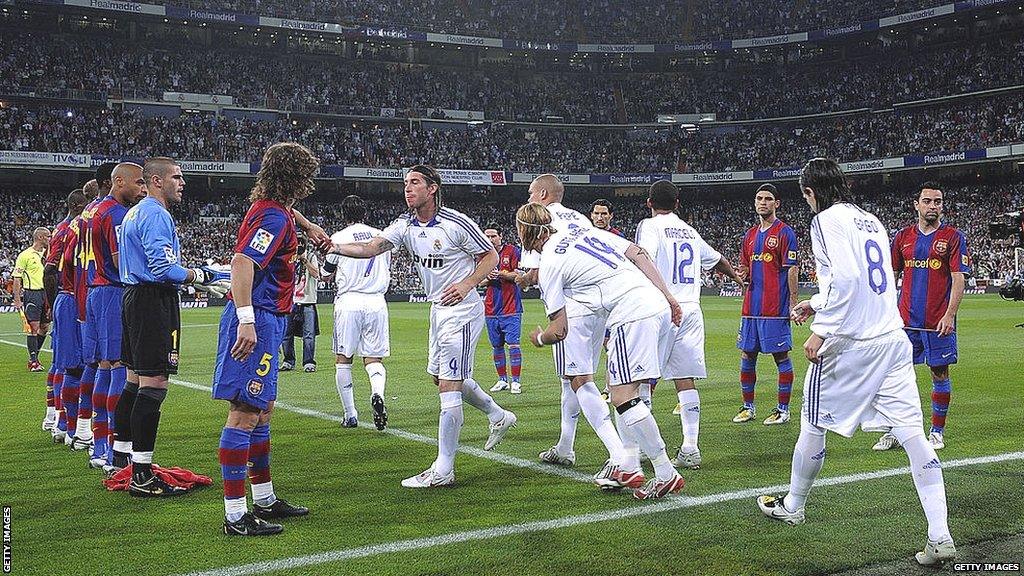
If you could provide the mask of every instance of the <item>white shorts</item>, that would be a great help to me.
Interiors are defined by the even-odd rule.
[[[565,339],[554,344],[552,348],[556,372],[560,377],[567,378],[583,375],[594,375],[599,364],[605,329],[605,319],[601,316],[593,314],[583,316],[568,317],[568,331]]]
[[[698,303],[681,303],[682,309],[682,322],[679,327],[671,326],[671,330],[674,338],[669,347],[668,354],[662,369],[662,378],[668,380],[690,378],[698,378],[702,379],[707,377],[704,346],[705,340],[704,321],[702,311]]]
[[[610,326],[610,338],[608,344],[608,369],[610,377],[610,385],[618,385],[661,378],[661,365],[667,356],[672,337],[671,313],[666,309],[662,314],[643,319],[620,323]]]
[[[912,358],[912,345],[903,330],[896,330],[871,340],[860,341],[837,337],[827,339],[819,352],[820,362],[811,366],[805,380],[802,408],[802,417],[811,423],[849,438],[859,426],[866,431],[886,431],[893,427],[923,427],[923,418]]]
[[[335,353],[351,358],[357,355],[364,358],[382,358],[390,356],[389,316],[386,302],[382,294],[345,293],[337,296],[334,306],[334,320],[333,349]]]
[[[475,351],[485,323],[483,302],[479,299],[474,302],[450,306],[432,304],[430,311],[430,322],[428,338],[428,358],[427,373],[444,380],[464,380],[472,377]]]

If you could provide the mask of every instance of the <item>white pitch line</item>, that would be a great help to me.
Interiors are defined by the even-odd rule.
[[[550,465],[465,445],[460,445],[457,450],[461,453],[544,474],[558,476],[588,484],[593,482],[593,476],[572,469]],[[282,402],[275,402],[276,408],[302,415],[318,418],[324,420],[341,423],[344,419],[339,416]],[[383,433],[408,440],[435,446],[437,442],[436,438],[389,427]],[[212,391],[211,387],[175,378],[169,378],[170,382],[182,387],[208,392]],[[0,339],[0,343],[7,344],[23,348],[28,348],[26,344]],[[375,427],[367,423],[361,423],[360,427],[376,431]],[[52,352],[52,349],[45,348],[41,351]]]
[[[352,548],[189,573],[187,576],[241,576],[320,565],[328,563],[438,547],[453,544],[573,527],[601,522],[651,515],[670,511],[751,498],[761,494],[774,494],[788,490],[787,484],[728,492],[698,497],[674,496],[654,504],[560,518],[473,530]],[[818,487],[834,486],[909,474],[908,466],[870,472],[820,479],[813,484]],[[944,462],[942,467],[946,469],[1024,459],[1024,452],[1013,452],[990,456],[969,458]]]
[[[459,445],[458,452],[516,467],[532,470],[543,474],[561,476],[578,482],[593,483],[593,477],[575,470],[561,467],[552,466],[516,457],[464,445]],[[344,419],[337,415],[280,402],[276,402],[274,407],[298,414],[334,422],[341,423]],[[381,432],[404,439],[417,442],[436,446],[438,442],[435,438],[390,427]],[[170,378],[171,383],[188,388],[210,392],[210,387],[174,378]],[[367,423],[360,423],[360,427],[376,431],[375,427]]]

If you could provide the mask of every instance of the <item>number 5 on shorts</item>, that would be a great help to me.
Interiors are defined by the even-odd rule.
[[[256,371],[256,375],[263,377],[270,373],[271,366],[270,362],[273,356],[269,353],[264,353],[259,362],[259,367]]]

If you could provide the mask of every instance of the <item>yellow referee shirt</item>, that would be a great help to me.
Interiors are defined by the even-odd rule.
[[[16,260],[14,274],[21,278],[23,289],[28,290],[43,290],[44,252],[39,252],[30,247],[20,253]]]

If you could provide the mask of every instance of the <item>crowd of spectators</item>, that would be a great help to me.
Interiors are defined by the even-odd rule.
[[[718,127],[691,132],[677,128],[622,130],[567,129],[548,127],[516,127],[506,124],[433,128],[417,124],[344,124],[296,119],[269,121],[247,118],[224,118],[212,113],[184,113],[177,117],[147,116],[138,110],[114,108],[38,108],[13,105],[0,109],[0,150],[103,154],[114,157],[170,156],[181,159],[235,162],[258,162],[263,149],[278,141],[297,141],[311,148],[326,165],[400,167],[423,163],[451,169],[500,169],[519,172],[604,173],[708,172],[798,166],[810,157],[823,156],[849,161],[981,148],[1024,141],[1024,102],[1017,94],[967,100],[927,107],[776,123]]]
[[[572,42],[577,41],[651,43],[704,39],[737,38],[834,27],[940,5],[943,0],[830,0],[826,2],[742,0],[723,2],[696,0],[684,2],[588,0],[553,2],[530,0],[478,3],[461,0],[394,0],[376,3],[318,0],[295,2],[280,0],[175,0],[166,2],[189,7],[356,25],[377,25],[443,33],[472,34],[503,38]]]
[[[987,223],[994,214],[1017,209],[1024,205],[1024,183],[949,186],[946,192],[945,221],[961,229],[968,237],[975,279],[1005,280],[1014,273],[1013,241],[995,240],[988,237]],[[240,221],[249,204],[244,194],[196,199],[189,197],[173,210],[178,225],[184,261],[193,265],[208,260],[221,263],[229,262]],[[682,202],[682,216],[694,226],[710,244],[736,263],[743,233],[756,222],[751,195],[733,194],[723,197],[711,189],[695,194],[686,188]],[[28,243],[35,226],[56,224],[64,215],[60,195],[54,192],[2,190],[0,194],[1,217],[14,224],[4,228],[0,240],[0,285],[9,284],[14,258]],[[506,242],[517,242],[513,216],[516,208],[526,199],[523,191],[495,191],[487,195],[467,194],[449,196],[446,203],[468,214],[483,227],[496,223]],[[877,215],[892,233],[916,220],[908,192],[886,188],[859,187],[855,183],[853,188],[858,204]],[[814,281],[814,266],[808,235],[810,212],[800,197],[784,197],[778,215],[795,229],[799,239],[800,281]],[[304,214],[331,233],[343,227],[339,200],[314,196],[299,205]],[[632,239],[637,222],[650,215],[642,197],[613,198],[613,224]],[[391,291],[414,294],[422,289],[412,260],[403,247],[394,254]],[[407,211],[398,194],[389,197],[369,196],[371,206],[367,224],[382,228]],[[582,189],[570,189],[565,204],[587,214],[593,193]],[[706,286],[723,284],[724,277],[705,273],[703,280]]]
[[[754,119],[888,106],[901,102],[1024,84],[1024,41],[1017,36],[980,43],[912,49],[901,44],[840,61],[812,60],[787,64],[738,62],[643,73],[573,72],[562,70],[513,70],[496,65],[469,69],[437,65],[416,65],[279,51],[271,48],[205,48],[191,42],[162,39],[124,43],[105,36],[13,33],[0,35],[0,92],[44,94],[67,90],[86,90],[114,99],[161,100],[165,91],[231,95],[236,106],[309,112],[379,116],[391,109],[402,116],[431,117],[430,109],[479,110],[492,120],[538,121],[551,116],[575,123],[653,122],[658,113],[715,113],[719,120]]]

